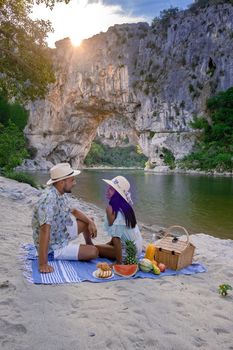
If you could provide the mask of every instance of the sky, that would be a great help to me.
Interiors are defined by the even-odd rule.
[[[47,42],[50,47],[55,47],[55,41],[62,39],[69,36],[74,46],[80,45],[81,41],[101,32],[105,32],[111,26],[115,24],[129,23],[146,22],[150,24],[153,18],[159,15],[162,10],[172,7],[177,7],[180,9],[184,9],[194,1],[192,0],[71,0],[69,4],[61,3],[56,4],[52,11],[42,4],[38,6],[34,5],[34,10],[31,16],[34,19],[38,18],[41,19],[50,20],[54,29],[54,33],[49,34]]]

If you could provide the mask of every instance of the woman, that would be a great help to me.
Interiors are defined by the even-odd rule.
[[[126,256],[126,241],[131,239],[136,245],[138,257],[142,251],[142,237],[138,227],[135,215],[132,205],[131,196],[129,191],[130,189],[130,184],[126,178],[122,176],[118,176],[110,180],[103,179],[108,185],[106,196],[109,201],[109,204],[106,209],[106,215],[104,227],[106,232],[112,239],[106,244],[96,246],[99,251],[99,256],[116,260],[116,264],[123,264]]]

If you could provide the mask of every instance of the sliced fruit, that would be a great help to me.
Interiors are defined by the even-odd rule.
[[[127,277],[131,277],[135,275],[138,270],[138,266],[137,264],[133,264],[131,265],[115,265],[114,264],[113,269],[115,273],[116,274],[120,276]]]

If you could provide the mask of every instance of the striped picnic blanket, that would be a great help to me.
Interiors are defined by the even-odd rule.
[[[125,279],[129,278],[116,275],[108,279],[98,279],[93,274],[96,269],[96,264],[101,261],[105,261],[109,263],[111,262],[106,259],[97,259],[87,262],[59,260],[54,260],[52,256],[49,256],[49,264],[54,268],[54,272],[46,274],[39,273],[38,268],[38,262],[35,247],[31,244],[22,245],[25,264],[24,274],[28,281],[37,284],[54,284],[75,283],[79,283],[84,281],[88,281],[97,283],[101,283]],[[176,271],[168,269],[159,275],[155,275],[152,273],[146,273],[139,270],[131,279],[140,278],[149,278],[156,279],[167,276],[178,275],[184,274],[185,275],[190,275],[203,272],[206,272],[206,268],[202,264],[195,263],[183,269]]]

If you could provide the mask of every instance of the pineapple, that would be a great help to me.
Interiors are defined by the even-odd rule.
[[[134,242],[130,240],[128,240],[125,242],[126,246],[126,251],[127,255],[125,261],[123,262],[127,265],[138,264],[137,254],[137,250],[136,246]]]

